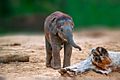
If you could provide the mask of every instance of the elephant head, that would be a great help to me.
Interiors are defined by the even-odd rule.
[[[73,34],[72,33],[74,24],[72,19],[69,17],[64,16],[57,19],[54,19],[55,22],[53,22],[54,29],[53,27],[52,31],[54,34],[59,36],[60,38],[61,39],[66,42],[67,42],[73,46],[74,48],[78,48],[80,50],[82,49],[76,44],[75,43],[73,39]]]

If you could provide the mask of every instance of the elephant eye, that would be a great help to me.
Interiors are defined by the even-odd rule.
[[[63,32],[63,28],[61,28],[61,32]]]

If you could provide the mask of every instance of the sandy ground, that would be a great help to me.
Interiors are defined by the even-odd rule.
[[[54,70],[50,68],[46,68],[45,65],[45,56],[44,35],[38,35],[40,34],[34,35],[28,35],[19,34],[15,35],[9,35],[1,36],[0,39],[0,55],[3,54],[22,54],[26,54],[30,55],[30,61],[28,62],[12,62],[8,64],[0,64],[0,80],[97,80],[120,80],[120,73],[118,72],[113,72],[106,76],[107,75],[103,75],[90,71],[84,74],[79,75],[74,77],[63,77],[59,74],[57,70]],[[71,60],[71,64],[73,64],[85,59],[88,56],[90,49],[95,47],[100,46],[104,47],[109,50],[116,51],[120,51],[120,31],[113,31],[103,30],[101,31],[87,31],[75,32],[74,35],[74,39],[77,44],[81,46],[82,50],[81,52],[78,50],[74,48],[73,49],[72,57]],[[11,44],[15,44],[13,43],[18,43],[22,45],[14,46],[8,46]],[[61,56],[62,61],[63,59],[63,48],[60,54]]]

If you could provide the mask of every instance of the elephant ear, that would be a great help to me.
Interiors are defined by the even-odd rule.
[[[57,34],[57,30],[56,21],[56,17],[52,18],[50,25],[50,32],[52,32],[55,36]]]

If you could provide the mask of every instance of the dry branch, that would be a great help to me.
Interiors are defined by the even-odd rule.
[[[7,54],[5,55],[1,55],[0,58],[0,63],[4,63],[15,62],[29,62],[29,56],[24,54]]]

